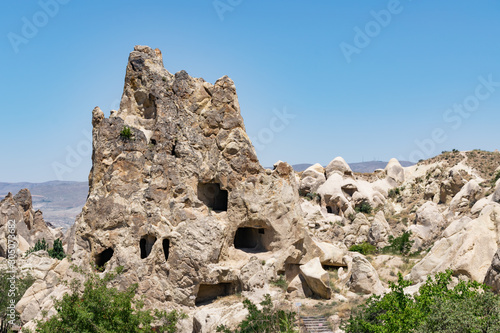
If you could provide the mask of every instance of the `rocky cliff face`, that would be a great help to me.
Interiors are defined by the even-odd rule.
[[[398,271],[417,282],[436,272],[451,268],[460,276],[486,282],[499,289],[498,245],[500,241],[500,179],[494,186],[489,179],[500,163],[500,153],[484,154],[489,164],[477,163],[475,152],[449,153],[404,169],[396,159],[371,174],[355,173],[341,157],[334,158],[325,169],[317,163],[298,175],[287,163],[277,162],[272,170],[262,168],[245,130],[233,82],[226,76],[211,84],[181,71],[173,75],[164,68],[160,51],[138,45],[129,58],[120,110],[112,111],[108,119],[98,107],[92,111],[93,137],[93,166],[89,176],[89,198],[64,242],[74,264],[87,269],[100,265],[107,271],[124,266],[118,285],[124,288],[136,282],[149,307],[164,308],[180,307],[190,315],[181,332],[214,332],[216,326],[241,320],[245,313],[240,299],[227,303],[215,301],[218,297],[241,293],[250,298],[269,293],[284,303],[300,299],[305,305],[315,298],[330,299],[342,310],[344,302],[361,298],[360,294],[383,293]],[[17,307],[24,322],[40,319],[43,309],[54,314],[52,297],[59,298],[67,289],[57,281],[73,277],[68,260],[51,261],[38,254],[27,256],[26,265],[45,267]],[[28,243],[35,241],[38,221],[25,192],[0,202],[1,224],[10,215],[26,222],[26,229],[18,232]],[[374,255],[370,258],[347,250],[353,245],[371,245],[379,250],[406,231],[412,231],[413,251],[421,251],[420,257],[406,258],[396,255]],[[286,292],[270,284],[279,274],[287,280]]]
[[[262,169],[253,147],[245,131],[234,84],[228,77],[223,77],[213,84],[191,77],[184,70],[173,75],[164,68],[160,51],[138,45],[130,55],[126,75],[124,92],[119,111],[113,111],[108,119],[98,107],[93,112],[93,167],[89,177],[90,193],[86,204],[74,227],[74,242],[70,245],[74,259],[112,269],[120,265],[125,266],[124,283],[139,283],[139,289],[149,300],[166,301],[192,306],[220,296],[247,289],[252,282],[242,272],[253,256],[263,260],[271,258],[270,267],[265,267],[268,279],[285,270],[286,265],[300,264],[304,254],[303,222],[293,168],[284,163],[277,164],[274,171]],[[130,128],[131,135],[120,134],[125,128]]]
[[[32,204],[32,198],[29,190],[23,189],[14,196],[10,193],[0,202],[0,257],[7,257],[8,249],[9,221],[13,221],[15,226],[14,230],[17,237],[18,245],[17,247],[20,252],[24,252],[35,245],[38,240],[45,239],[50,248],[52,247],[54,240],[63,236],[61,230],[51,228],[45,223],[41,210],[34,211]]]

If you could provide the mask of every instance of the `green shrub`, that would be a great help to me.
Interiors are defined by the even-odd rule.
[[[279,275],[279,278],[276,280],[271,281],[271,284],[282,289],[286,291],[288,287],[288,283],[283,275]]]
[[[369,214],[372,212],[372,208],[369,202],[363,201],[362,203],[355,207],[355,211],[359,213],[359,212]]]
[[[352,245],[349,249],[349,251],[358,252],[364,255],[374,254],[376,251],[377,250],[375,246],[367,242],[364,242],[364,243]]]
[[[390,253],[404,255],[408,255],[414,242],[410,240],[411,235],[412,235],[411,231],[406,231],[400,236],[395,238],[391,235],[389,238],[389,245],[383,248],[382,252],[386,253]]]
[[[35,246],[30,248],[25,254],[26,256],[31,253],[43,250],[48,251],[48,245],[45,240],[44,237],[41,241],[39,238],[35,244]]]
[[[240,323],[235,331],[232,331],[224,325],[219,325],[217,328],[217,332],[230,333],[274,333],[278,332],[287,333],[293,333],[298,332],[295,322],[296,320],[296,313],[275,308],[273,305],[270,295],[266,293],[264,301],[261,302],[262,310],[259,310],[256,305],[247,299],[243,301],[244,306],[249,312],[246,318]]]
[[[54,245],[52,249],[49,249],[48,245],[45,240],[44,237],[42,240],[38,240],[35,245],[35,246],[29,249],[25,254],[25,256],[30,255],[28,254],[42,250],[43,250],[47,251],[50,257],[55,258],[60,260],[64,259],[65,255],[61,240],[57,238],[54,242]]]
[[[319,194],[317,193],[308,193],[305,195],[305,199],[309,200],[310,201],[320,202],[321,200],[321,198]]]
[[[495,186],[497,181],[498,181],[499,178],[500,180],[500,169],[495,175],[492,180],[491,183],[492,186]]]
[[[460,151],[456,149],[453,149],[452,151],[453,153],[457,153]]]
[[[42,333],[65,332],[105,333],[118,332],[153,332],[153,323],[159,321],[162,325],[156,328],[160,332],[166,332],[171,333],[176,332],[176,325],[179,319],[186,318],[184,314],[174,311],[169,312],[157,310],[153,312],[149,310],[144,310],[144,300],[134,298],[138,285],[134,284],[124,291],[119,291],[115,288],[109,288],[108,285],[124,268],[120,267],[113,273],[106,273],[102,279],[95,273],[85,273],[86,279],[83,292],[79,292],[80,288],[80,282],[74,279],[69,285],[71,292],[64,295],[62,299],[54,301],[57,314],[45,321],[37,321],[37,327],[36,332]],[[83,274],[77,267],[72,268]]]
[[[54,241],[54,245],[52,249],[48,250],[49,256],[60,260],[64,259],[65,255],[63,247],[62,242],[59,238]]]
[[[120,136],[123,138],[127,139],[131,139],[133,136],[133,134],[130,128],[131,127],[124,126],[123,130],[120,132]]]
[[[341,327],[347,333],[381,332],[379,333],[440,332],[500,332],[500,296],[492,294],[486,286],[474,281],[461,281],[453,288],[448,288],[451,281],[452,271],[448,270],[444,273],[438,273],[434,278],[428,277],[426,282],[420,288],[418,293],[413,296],[404,293],[404,288],[412,284],[404,279],[399,272],[397,283],[390,283],[391,291],[383,296],[371,296],[367,302],[353,310],[348,321],[342,323]]]
[[[388,197],[393,199],[400,195],[404,189],[404,187],[397,187],[393,189],[390,189],[388,193]]]

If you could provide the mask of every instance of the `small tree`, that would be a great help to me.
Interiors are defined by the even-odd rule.
[[[130,127],[124,126],[123,130],[120,132],[120,136],[123,138],[128,139],[132,139],[133,135],[132,131],[131,131]]]
[[[369,214],[372,212],[372,208],[369,202],[363,201],[362,203],[355,207],[355,211],[359,213],[359,212],[367,214]]]
[[[31,253],[43,250],[48,251],[48,245],[45,240],[44,237],[41,241],[39,238],[35,244],[35,246],[30,248],[26,253],[26,255],[30,254]]]
[[[80,332],[91,333],[138,332],[153,332],[152,323],[158,321],[163,323],[156,328],[161,332],[176,333],[176,325],[178,320],[186,316],[176,311],[168,312],[156,310],[153,314],[150,310],[144,310],[144,301],[134,298],[138,285],[134,284],[124,291],[119,291],[115,288],[108,287],[109,283],[119,274],[123,271],[123,267],[118,267],[114,273],[106,273],[102,279],[95,273],[85,273],[86,279],[83,292],[79,292],[81,282],[74,280],[69,284],[71,292],[64,295],[62,299],[55,302],[56,315],[45,321],[38,321],[36,332],[41,333],[66,332],[76,333]],[[74,270],[83,274],[81,270],[73,266]]]
[[[500,296],[492,294],[484,285],[474,281],[461,281],[453,288],[449,288],[453,272],[448,270],[444,273],[438,273],[434,278],[428,277],[426,282],[420,288],[418,293],[412,296],[405,293],[404,288],[412,284],[404,279],[399,272],[398,277],[398,283],[390,283],[391,291],[383,296],[371,296],[366,303],[354,309],[348,321],[343,323],[341,327],[347,333],[368,333],[375,332],[386,333],[435,332],[500,332]]]
[[[60,239],[56,239],[54,242],[54,244],[53,248],[48,251],[50,257],[55,258],[60,260],[64,259],[65,255],[63,247],[62,242]]]
[[[406,231],[400,236],[395,238],[391,235],[388,240],[390,245],[383,248],[382,252],[387,253],[391,253],[405,255],[409,254],[414,242],[410,240],[412,233],[411,231]]]

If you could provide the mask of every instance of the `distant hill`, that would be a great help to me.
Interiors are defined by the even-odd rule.
[[[371,173],[378,169],[384,169],[388,162],[380,161],[372,161],[368,162],[348,163],[353,172],[366,173]],[[303,163],[305,164],[296,164],[292,166],[296,172],[300,172],[305,170],[313,164]],[[416,164],[408,161],[400,161],[400,164],[404,167],[410,166]]]
[[[33,198],[33,208],[42,210],[45,221],[51,223],[57,227],[69,228],[74,222],[76,217],[80,212],[86,201],[88,190],[88,182],[51,181],[43,183],[29,183],[25,182],[19,183],[0,183],[0,200],[10,192],[14,195],[21,189],[26,188],[30,190]]]

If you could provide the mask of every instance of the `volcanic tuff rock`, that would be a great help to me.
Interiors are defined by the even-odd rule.
[[[92,113],[93,135],[93,166],[89,176],[89,195],[84,208],[64,240],[75,264],[90,270],[92,263],[109,271],[118,266],[125,266],[117,284],[122,287],[138,282],[138,293],[144,296],[148,307],[180,309],[189,313],[189,319],[180,323],[183,332],[213,332],[219,323],[233,324],[247,315],[238,297],[240,293],[258,303],[267,292],[291,304],[295,298],[317,296],[338,299],[354,299],[357,294],[382,293],[399,270],[415,281],[424,281],[427,275],[450,268],[475,280],[498,284],[498,255],[494,258],[499,243],[500,181],[493,187],[489,178],[498,166],[498,156],[488,155],[488,169],[475,161],[473,152],[451,153],[405,168],[395,159],[372,174],[355,173],[341,157],[337,157],[324,168],[317,163],[298,175],[287,162],[276,162],[273,170],[262,168],[245,130],[233,82],[226,76],[211,84],[182,71],[172,75],[165,69],[160,51],[137,45],[128,60],[123,97],[118,111],[112,111],[108,119],[97,106]],[[32,253],[22,265],[40,264],[36,282],[16,307],[27,327],[33,328],[33,319],[40,319],[42,310],[50,310],[53,304],[50,296],[60,297],[67,289],[54,281],[73,277],[66,260],[59,262]],[[388,245],[390,236],[396,237],[412,230],[413,250],[422,250],[422,258],[402,258],[398,255],[368,257],[347,250],[352,245],[368,242],[380,249]],[[0,204],[1,224],[8,215],[26,221],[26,230],[21,226],[18,234],[28,243],[36,240],[37,234],[30,234],[28,226],[40,225],[41,215],[33,212],[27,192],[14,197],[10,195]],[[287,294],[269,282],[279,280],[278,275],[287,280]],[[219,296],[237,295],[215,301]]]
[[[263,287],[265,283],[286,272],[289,282],[299,274],[298,267],[313,259],[313,254],[321,252],[307,234],[300,203],[298,186],[292,166],[278,162],[272,170],[262,168],[245,130],[233,82],[226,75],[212,84],[198,78],[193,78],[183,71],[171,75],[164,67],[160,51],[138,45],[129,58],[120,110],[112,112],[108,119],[97,106],[92,113],[93,135],[93,166],[89,176],[89,197],[68,237],[68,250],[77,265],[90,268],[90,264],[105,266],[107,271],[124,265],[120,285],[139,284],[138,290],[151,305],[168,302],[190,306],[206,304],[218,297]],[[33,311],[22,318],[34,319]],[[204,322],[197,316],[196,326]]]
[[[54,240],[63,236],[60,229],[52,229],[46,224],[40,210],[35,211],[32,206],[32,198],[29,189],[21,189],[14,197],[10,192],[0,203],[0,257],[7,257],[7,239],[9,232],[7,225],[9,220],[15,221],[15,230],[18,237],[18,247],[19,251],[24,252],[35,245],[38,240],[45,239],[50,248],[52,247]]]

